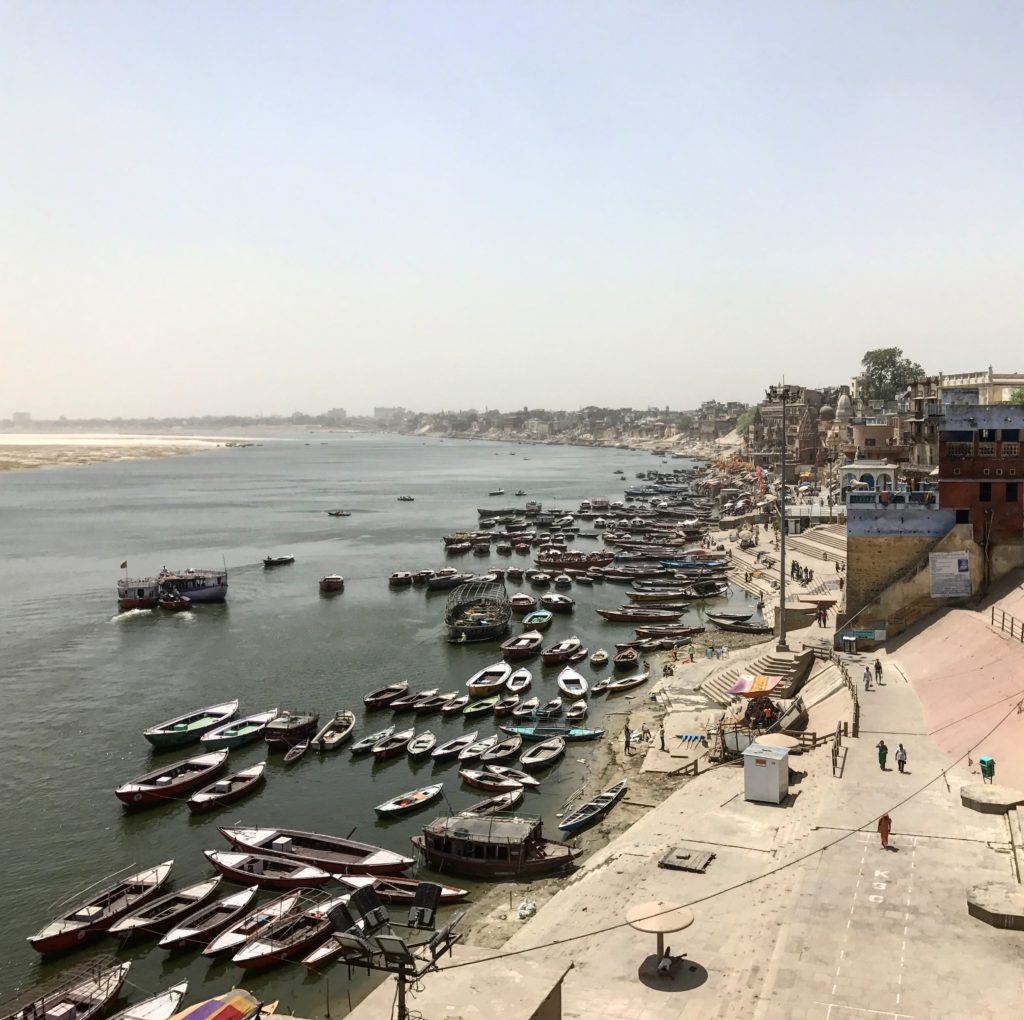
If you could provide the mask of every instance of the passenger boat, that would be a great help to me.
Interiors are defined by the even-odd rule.
[[[264,732],[264,739],[271,753],[288,750],[316,732],[319,722],[319,712],[302,710],[296,711],[286,709],[279,713],[267,726]]]
[[[329,914],[335,907],[347,901],[349,893],[341,896],[319,901],[296,914],[287,915],[269,924],[250,939],[232,956],[232,962],[237,966],[249,969],[271,966],[302,954],[327,938],[333,929]]]
[[[284,757],[284,765],[291,765],[300,760],[309,751],[311,744],[311,740],[307,738],[294,746],[287,751]]]
[[[488,496],[500,496],[505,494],[505,490],[502,488],[489,491]]]
[[[351,513],[340,509],[336,510],[330,510],[326,511],[328,516],[337,517],[347,517],[351,516]]]
[[[522,800],[524,796],[524,791],[522,787],[518,787],[517,789],[494,795],[472,804],[461,813],[466,814],[489,815],[501,812],[506,812],[514,810]]]
[[[263,564],[264,568],[271,568],[280,566],[293,564],[296,558],[292,555],[282,555],[280,556],[268,556],[263,559]]]
[[[410,905],[414,904],[418,888],[425,883],[415,879],[396,877],[364,876],[354,875],[350,876],[337,876],[337,882],[350,893],[362,888],[373,888],[380,900],[389,904]],[[446,905],[466,899],[469,894],[468,890],[457,887],[441,884],[440,904]]]
[[[588,687],[587,679],[571,667],[565,667],[560,673],[557,679],[558,688],[569,698],[581,698],[586,695]]]
[[[43,1020],[66,1017],[75,1020],[99,1020],[116,1000],[132,963],[118,961],[106,955],[94,959],[68,973],[59,983],[22,1006],[15,1012],[5,1013],[4,1020]]]
[[[206,945],[216,935],[250,910],[258,892],[258,886],[254,885],[250,889],[246,889],[221,898],[191,914],[175,927],[170,930],[158,943],[161,948],[173,951],[191,945]]]
[[[254,714],[227,722],[203,734],[200,741],[205,750],[217,750],[242,746],[260,738],[271,720],[277,716],[278,708]]]
[[[423,828],[421,835],[412,837],[412,841],[430,869],[444,873],[463,874],[471,877],[501,879],[512,878],[529,878],[566,869],[582,854],[582,850],[545,839],[542,833],[542,824],[539,818],[471,814],[465,813],[436,819]]]
[[[556,593],[542,595],[539,603],[546,609],[552,612],[560,614],[573,613],[575,606],[575,600],[568,596]]]
[[[457,758],[462,751],[473,744],[477,739],[478,731],[471,731],[454,738],[436,747],[430,754],[434,761],[444,761]]]
[[[492,763],[501,762],[513,759],[518,756],[522,745],[522,737],[518,735],[510,735],[493,745],[481,754],[479,759],[481,763]]]
[[[468,704],[463,710],[463,714],[467,719],[477,715],[488,714],[495,708],[499,701],[499,695],[494,695],[489,697],[476,700]]]
[[[119,919],[156,897],[169,875],[174,860],[170,860],[158,865],[135,873],[92,895],[69,911],[49,923],[28,939],[30,945],[40,953],[53,953],[78,947],[89,937],[104,932]]]
[[[536,559],[537,566],[546,569],[561,569],[572,568],[586,570],[596,567],[604,568],[612,563],[615,558],[614,553],[604,552],[594,552],[588,553],[551,550],[547,552],[542,552]]]
[[[350,751],[353,757],[370,752],[374,746],[382,740],[394,733],[396,727],[390,726],[374,733],[370,734],[356,742],[351,746]]]
[[[499,662],[488,666],[474,674],[466,683],[467,692],[473,697],[486,697],[499,691],[505,686],[512,672],[512,668],[506,662]]]
[[[553,619],[553,615],[549,610],[539,609],[530,612],[524,617],[522,622],[525,630],[540,631],[546,630],[550,625]]]
[[[328,869],[333,873],[393,874],[403,872],[414,862],[409,858],[375,846],[335,836],[290,829],[270,829],[242,827],[220,828],[221,833],[232,845],[251,853],[265,853],[291,860],[298,860]]]
[[[667,622],[677,620],[683,615],[684,609],[660,609],[631,606],[608,610],[600,609],[594,611],[607,620],[613,622]]]
[[[501,730],[508,734],[518,734],[527,742],[533,742],[547,740],[554,736],[558,736],[569,742],[595,740],[603,736],[605,731],[599,728],[590,729],[538,722],[530,725],[499,726]]]
[[[519,702],[521,697],[517,694],[509,694],[500,698],[493,706],[493,712],[496,717],[500,717],[510,715]]]
[[[571,725],[582,721],[588,715],[588,706],[586,701],[581,699],[571,705],[565,715],[565,719],[566,723]]]
[[[437,694],[425,699],[421,699],[416,702],[414,706],[414,710],[417,715],[429,714],[437,711],[441,711],[446,704],[458,695],[456,691],[450,691],[445,693]]]
[[[441,710],[442,715],[446,715],[461,714],[469,702],[469,694],[463,694],[456,697],[451,698],[442,705]]]
[[[158,597],[158,608],[168,612],[181,612],[190,610],[192,606],[191,599],[184,595],[178,593],[164,592]]]
[[[188,802],[191,813],[199,813],[219,807],[225,804],[234,802],[252,793],[262,785],[265,780],[264,773],[266,762],[261,762],[248,767],[225,779],[219,780],[193,793]]]
[[[510,599],[510,603],[513,612],[519,615],[524,614],[536,609],[538,602],[536,598],[526,593],[519,592],[512,595]]]
[[[182,746],[198,741],[206,733],[234,718],[238,711],[239,701],[235,699],[230,701],[195,710],[170,719],[147,729],[142,734],[155,747],[161,750]]]
[[[333,717],[316,735],[313,742],[316,750],[321,753],[327,753],[337,751],[351,737],[355,722],[355,714],[349,710],[336,711]]]
[[[162,570],[157,577],[134,579],[123,577],[117,582],[118,606],[120,610],[153,609],[158,606],[160,595],[164,593],[178,594],[188,597],[193,604],[223,602],[226,597],[228,585],[227,571],[223,568],[219,570],[191,569],[181,572]]]
[[[409,681],[401,681],[380,688],[365,695],[363,699],[366,708],[370,710],[382,708],[388,705],[393,701],[407,692],[409,688]]]
[[[131,1005],[111,1016],[108,1020],[169,1020],[179,1012],[180,1003],[188,988],[188,981],[185,980],[163,991]]]
[[[621,780],[580,807],[565,817],[558,826],[559,830],[569,833],[576,833],[588,827],[605,817],[612,808],[625,794],[627,787],[627,780]]]
[[[506,689],[513,694],[521,694],[529,688],[532,682],[532,674],[527,668],[519,668],[512,673],[506,683]]]
[[[497,744],[499,737],[496,733],[476,741],[462,749],[458,755],[458,761],[469,761],[478,758],[489,749]]]
[[[240,852],[206,850],[204,854],[215,869],[232,881],[247,886],[254,884],[267,888],[282,889],[312,888],[326,884],[333,876],[327,871],[301,860],[290,860],[263,854]]]
[[[389,707],[395,712],[414,711],[417,706],[427,701],[437,695],[438,689],[435,688],[424,691],[418,692],[408,692],[403,694],[391,701]]]
[[[565,739],[561,736],[552,736],[536,744],[521,755],[520,762],[524,770],[533,771],[540,770],[551,766],[565,754]]]
[[[422,731],[411,740],[407,746],[407,753],[409,757],[415,759],[429,756],[437,744],[437,739],[434,733],[430,731]]]
[[[632,676],[619,679],[611,679],[607,682],[606,689],[609,694],[617,693],[634,688],[643,684],[650,678],[650,673],[648,669],[644,671]]]
[[[545,664],[556,664],[566,662],[582,648],[582,642],[578,637],[574,636],[563,640],[542,651],[542,659]]]
[[[539,706],[539,698],[534,697],[521,703],[514,709],[512,714],[514,719],[519,720],[529,718],[535,715]]]
[[[446,570],[434,572],[426,580],[426,586],[429,591],[436,591],[447,590],[456,587],[463,582],[467,576],[453,569],[446,569]],[[450,551],[456,547],[451,547]]]
[[[412,502],[416,499],[410,495],[401,495],[397,497],[397,501],[404,502]]]
[[[203,754],[168,765],[161,769],[150,772],[118,787],[114,794],[129,808],[144,808],[174,800],[184,794],[203,786],[227,764],[228,750],[222,750]]]
[[[319,591],[322,593],[334,593],[344,590],[344,577],[339,574],[330,574],[322,577],[319,582]]]
[[[628,647],[615,654],[613,661],[613,665],[615,669],[628,669],[636,667],[640,660],[640,654],[638,650],[632,647]]]
[[[541,651],[543,643],[543,637],[541,633],[536,631],[528,631],[508,639],[501,645],[502,657],[508,661],[513,661],[525,659],[537,654]]]
[[[402,794],[376,806],[374,810],[381,817],[393,817],[413,811],[425,806],[440,797],[442,793],[443,783],[438,783]]]
[[[503,777],[485,770],[475,769],[462,769],[459,773],[460,778],[467,784],[494,793],[506,792],[518,788],[522,785],[512,778]]]
[[[235,951],[258,931],[274,921],[295,911],[301,896],[300,890],[292,890],[258,907],[222,931],[203,949],[203,956],[212,957],[223,953]]]
[[[404,730],[395,732],[381,740],[371,748],[371,752],[376,761],[383,761],[404,754],[408,745],[415,736],[415,729],[411,727]]]
[[[541,719],[552,718],[562,714],[563,706],[563,702],[561,697],[557,697],[548,701],[536,711],[536,718]]]
[[[222,879],[217,876],[161,896],[118,920],[107,930],[110,934],[125,941],[150,935],[164,934],[185,917],[192,913],[213,895]]]
[[[389,586],[393,588],[400,588],[409,587],[412,583],[412,576],[411,572],[405,571],[396,571],[391,574],[389,578]]]
[[[608,664],[609,658],[608,653],[603,649],[599,649],[590,656],[590,664],[596,668],[600,668]]]

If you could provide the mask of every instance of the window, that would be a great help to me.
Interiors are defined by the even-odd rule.
[[[966,524],[970,523],[970,513],[969,509],[956,509],[956,524]]]
[[[992,490],[991,483],[987,482],[982,482],[979,486],[979,502],[991,502],[992,498]]]
[[[872,447],[876,446],[876,438],[865,438],[865,447]]]
[[[970,457],[973,453],[973,444],[968,442],[948,442],[946,445],[946,455],[950,457]]]
[[[1018,483],[1014,482],[1005,484],[1005,501],[1009,503],[1015,503],[1019,501]]]
[[[978,443],[978,457],[995,457],[996,453],[996,446],[995,442],[986,441]]]
[[[1019,456],[1019,443],[1004,441],[1002,444],[1002,457],[1015,457]]]
[[[1001,432],[1002,441],[1007,442],[1015,442],[1019,441],[1020,433],[1020,429],[1003,429]]]
[[[994,441],[996,437],[996,431],[992,429],[981,429],[979,432],[979,439],[983,441]]]

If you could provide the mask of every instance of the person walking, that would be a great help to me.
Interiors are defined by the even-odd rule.
[[[876,746],[880,770],[885,771],[888,752],[887,746],[883,740],[880,740]]]
[[[624,750],[627,755],[631,753],[631,733],[628,722],[624,725]]]
[[[881,680],[883,671],[883,668],[879,658],[875,659],[874,668],[876,683],[881,684]]]
[[[863,677],[864,689],[866,691],[870,690],[871,682],[871,671],[869,667],[865,666]]]
[[[877,830],[880,835],[882,849],[888,849],[888,841],[892,826],[892,821],[890,817],[886,812],[879,819],[877,825]]]
[[[691,664],[694,662],[694,649],[692,643],[688,647],[689,656],[689,660]]]
[[[659,727],[659,731],[660,751],[666,751],[665,740],[664,723]]]
[[[900,773],[904,773],[907,757],[907,753],[902,743],[899,743],[894,756]]]

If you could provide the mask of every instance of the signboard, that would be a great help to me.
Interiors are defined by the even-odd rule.
[[[931,597],[950,598],[969,597],[972,593],[969,553],[965,551],[935,552],[929,554],[930,582]]]

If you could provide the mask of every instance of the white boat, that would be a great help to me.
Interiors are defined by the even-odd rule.
[[[579,672],[571,667],[565,667],[560,673],[557,679],[558,688],[569,698],[581,698],[586,695],[588,688],[588,682]]]
[[[178,1007],[188,988],[188,980],[181,982],[162,992],[136,1003],[113,1015],[109,1020],[168,1020],[178,1012]]]
[[[505,686],[513,671],[512,667],[504,662],[498,662],[486,667],[475,674],[467,681],[466,686],[470,695],[477,698],[481,698],[498,693]]]
[[[242,945],[261,928],[295,910],[303,892],[296,888],[254,910],[229,927],[209,943],[203,951],[203,955],[212,956],[235,950]]]

